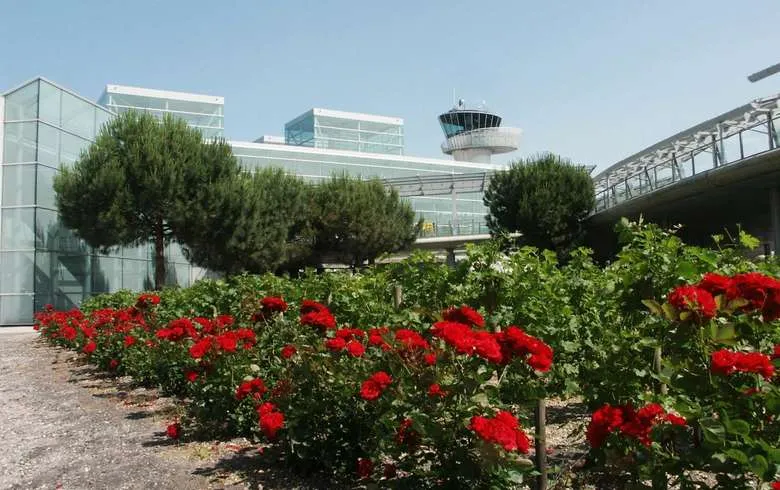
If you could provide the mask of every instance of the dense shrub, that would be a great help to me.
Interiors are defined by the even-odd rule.
[[[95,363],[182,396],[188,401],[186,417],[173,430],[179,437],[243,435],[274,442],[298,468],[383,479],[384,484],[423,487],[443,479],[452,486],[511,486],[527,477],[529,462],[518,454],[527,446],[519,427],[527,427],[530,405],[540,396],[580,396],[597,415],[588,439],[595,441],[591,467],[610,475],[660,485],[668,473],[688,485],[694,469],[723,475],[719,484],[740,488],[759,477],[767,481],[777,470],[777,421],[778,408],[776,378],[747,372],[755,366],[769,372],[763,356],[772,354],[779,337],[775,291],[776,261],[747,261],[743,252],[755,243],[744,233],[734,245],[718,241],[714,250],[687,246],[671,232],[648,224],[622,223],[624,247],[613,264],[595,265],[588,250],[575,250],[561,266],[553,253],[528,247],[506,254],[497,243],[471,248],[456,269],[437,263],[430,254],[418,253],[403,262],[370,268],[360,273],[306,273],[296,278],[267,275],[200,281],[190,288],[161,290],[158,305],[124,291],[87,300],[79,312],[44,312],[37,323],[53,342],[86,352]],[[403,307],[397,309],[392,298],[397,285],[404,291]]]

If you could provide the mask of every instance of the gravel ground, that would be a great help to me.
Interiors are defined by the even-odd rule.
[[[174,404],[153,391],[131,386],[128,380],[106,377],[81,361],[75,353],[49,346],[41,341],[31,328],[0,328],[0,468],[0,489],[182,489],[225,488],[290,489],[323,487],[321,481],[304,482],[282,470],[270,469],[247,440],[220,442],[178,444],[165,437],[164,431],[168,421],[176,414]]]

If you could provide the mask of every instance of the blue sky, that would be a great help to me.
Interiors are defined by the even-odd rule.
[[[484,102],[504,117],[505,124],[524,128],[522,147],[515,157],[548,150],[602,168],[671,134],[758,97],[780,92],[780,75],[752,84],[745,79],[748,74],[780,61],[780,6],[776,0],[646,0],[550,1],[502,0],[481,1],[397,0],[391,2],[339,0],[319,1],[86,1],[0,0],[3,49],[0,58],[0,92],[40,74],[89,98],[97,99],[106,83],[121,84],[222,95],[226,101],[226,136],[249,141],[262,134],[281,134],[286,121],[313,106],[404,117],[407,155],[437,157],[442,136],[435,117],[452,106],[452,92],[472,103]]]

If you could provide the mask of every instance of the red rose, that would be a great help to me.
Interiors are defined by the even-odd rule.
[[[443,312],[443,319],[446,321],[461,323],[467,325],[481,328],[484,327],[484,318],[475,310],[468,306],[464,305],[458,308],[452,307]]]
[[[169,438],[174,439],[179,439],[181,435],[181,426],[177,421],[176,423],[172,423],[167,426],[166,433]]]
[[[320,311],[314,311],[303,314],[300,318],[300,323],[303,325],[311,326],[316,328],[323,332],[327,330],[331,330],[336,328],[336,324],[335,317],[327,309]]]
[[[193,370],[189,370],[185,371],[185,378],[188,382],[192,383],[196,381],[198,377],[199,376],[197,371]]]
[[[586,438],[591,447],[596,448],[601,447],[608,435],[617,430],[624,424],[624,414],[625,410],[621,407],[616,407],[606,404],[595,411],[587,428],[586,434]]]
[[[82,349],[84,353],[89,354],[93,353],[96,349],[97,346],[94,341],[90,341]]]
[[[428,396],[431,397],[444,397],[448,394],[443,390],[442,390],[440,385],[435,383],[436,384],[431,384],[428,389]]]
[[[282,413],[278,411],[275,405],[269,402],[267,402],[260,405],[257,410],[261,430],[268,439],[275,439],[277,432],[284,426],[284,417]]]
[[[136,343],[136,338],[128,335],[129,336],[125,336],[124,340],[124,344],[125,348],[129,348],[130,347]]]
[[[376,400],[381,395],[382,391],[382,387],[375,380],[370,379],[363,382],[361,386],[360,392],[360,396],[365,400],[370,401]]]
[[[674,425],[684,426],[687,425],[687,420],[683,417],[679,416],[675,414],[670,413],[666,415],[666,420],[670,423]]]
[[[437,357],[436,354],[430,353],[424,355],[424,361],[428,366],[432,366],[435,365],[437,361]]]
[[[204,355],[208,353],[212,346],[212,338],[205,338],[200,340],[190,347],[189,352],[192,358],[197,359],[204,357]]]
[[[259,400],[267,390],[262,379],[256,378],[241,383],[237,388],[235,394],[235,398],[238,400],[242,400],[251,394],[254,399]]]
[[[282,348],[281,352],[281,356],[285,359],[290,359],[297,351],[296,347],[295,346],[291,344],[287,344]]]
[[[373,471],[373,464],[371,460],[366,458],[358,458],[357,465],[357,473],[360,478],[369,478]]]
[[[351,356],[356,357],[361,357],[365,354],[365,349],[363,345],[357,341],[351,340],[346,345],[346,349]]]
[[[668,295],[668,302],[679,311],[689,311],[695,313],[701,320],[709,320],[715,316],[717,307],[714,299],[711,293],[704,289],[694,286],[684,285],[676,288]]]
[[[328,339],[325,343],[326,348],[332,351],[336,352],[340,351],[346,347],[346,341],[342,338],[334,338]]]
[[[518,451],[522,453],[527,453],[530,448],[530,441],[527,436],[522,430],[518,421],[511,413],[504,411],[499,411],[493,419],[482,416],[476,416],[472,417],[469,428],[475,432],[479,437],[487,442],[498,444],[507,451]]]
[[[301,304],[300,309],[300,315],[305,315],[305,314],[313,312],[328,311],[328,308],[324,305],[320,303],[316,302],[312,300],[304,299]]]
[[[429,343],[417,332],[407,329],[400,329],[395,332],[395,340],[408,350],[426,350],[430,348]]]
[[[729,277],[714,273],[705,273],[701,280],[697,285],[698,288],[708,291],[712,296],[725,295],[730,299],[733,298],[736,293],[733,280]]]
[[[392,383],[392,377],[383,371],[378,371],[371,376],[371,379],[376,382],[384,389]]]
[[[273,315],[277,313],[282,313],[288,311],[288,304],[280,297],[266,297],[261,300],[261,311],[257,313],[255,319],[256,321],[268,319]]]
[[[71,341],[75,339],[77,335],[77,332],[75,328],[68,326],[64,327],[60,330],[61,337],[65,339]]]
[[[115,369],[119,366],[120,362],[119,360],[115,359],[111,359],[109,362],[109,369],[113,370]]]

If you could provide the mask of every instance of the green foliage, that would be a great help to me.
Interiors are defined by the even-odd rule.
[[[484,197],[484,203],[489,209],[488,224],[494,235],[506,231],[523,233],[523,243],[565,254],[582,238],[581,220],[586,217],[595,204],[595,195],[592,181],[587,172],[556,155],[548,153],[514,162],[507,171],[498,173],[493,176]]]
[[[400,199],[396,190],[386,190],[380,180],[363,181],[358,178],[342,175],[336,176],[316,187],[312,215],[312,223],[316,234],[315,251],[319,259],[332,255],[341,262],[353,266],[361,265],[366,261],[372,261],[382,253],[398,251],[408,247],[415,239],[419,225],[415,226],[414,213],[409,203]]]
[[[233,275],[241,272],[260,273],[277,270],[287,265],[300,263],[309,253],[313,237],[308,225],[308,201],[311,190],[300,178],[286,174],[282,169],[266,168],[257,171],[250,175],[243,174],[203,187],[196,201],[182,212],[182,218],[177,221],[177,238],[183,245],[186,256],[195,264],[208,269]]]
[[[444,306],[466,304],[479,309],[486,317],[486,330],[504,329],[511,323],[552,345],[555,353],[552,370],[541,377],[513,365],[511,369],[487,368],[476,359],[460,356],[448,357],[433,370],[399,367],[400,360],[372,351],[359,361],[325,351],[317,341],[318,335],[297,325],[293,311],[255,328],[262,350],[217,366],[204,391],[185,391],[193,403],[192,419],[227,421],[225,427],[203,424],[203,431],[253,434],[251,406],[234,402],[232,392],[239,380],[262,371],[269,385],[288,378],[300,389],[279,403],[289,415],[287,429],[290,455],[300,467],[323,468],[336,473],[354,472],[354,458],[376,453],[401,462],[412,474],[409,485],[419,487],[432,475],[421,468],[439,468],[454,486],[501,486],[526,475],[521,465],[497,458],[485,446],[475,446],[461,419],[486,405],[509,407],[528,414],[528,402],[539,396],[579,396],[589,407],[655,401],[689,419],[689,427],[658,430],[658,442],[646,447],[634,441],[610,444],[608,450],[591,461],[613,478],[661,487],[668,474],[684,488],[695,488],[689,477],[692,469],[717,475],[719,488],[743,488],[774,477],[778,469],[780,395],[775,382],[740,374],[728,378],[711,375],[708,356],[717,348],[768,353],[780,340],[779,321],[765,321],[743,311],[744,301],[717,299],[719,318],[701,326],[667,303],[666,296],[676,286],[696,283],[706,271],[732,275],[753,270],[780,276],[780,268],[774,259],[757,263],[745,257],[755,240],[741,231],[734,240],[718,237],[715,250],[685,245],[673,231],[649,224],[625,222],[618,225],[624,246],[614,262],[603,267],[594,263],[588,250],[574,249],[563,266],[554,253],[527,246],[507,253],[499,242],[469,248],[465,259],[453,270],[422,251],[401,262],[368,268],[359,273],[315,273],[309,270],[295,278],[270,275],[241,275],[222,280],[200,281],[188,289],[164,289],[154,315],[160,326],[179,317],[234,315],[239,325],[248,325],[261,297],[280,295],[295,306],[308,297],[327,303],[341,324],[364,329],[386,325],[425,332]],[[99,349],[103,365],[113,356],[126,355],[127,363],[142,377],[177,392],[190,389],[163,366],[180,371],[193,365],[184,355],[162,350],[152,358],[122,353],[120,341]],[[387,400],[371,405],[355,399],[355,377],[366,377],[375,369],[400,370],[404,383]],[[405,448],[389,443],[401,417],[410,417],[435,450],[407,455]],[[123,292],[90,300],[83,310],[133,305],[133,296]],[[419,388],[436,380],[452,392],[452,397],[434,403]],[[308,345],[289,363],[273,354],[286,344]],[[393,305],[394,286],[404,289],[404,305],[399,311]],[[760,391],[746,396],[747,389]]]
[[[90,245],[104,251],[113,247],[155,243],[155,286],[159,289],[165,281],[164,246],[176,238],[176,224],[182,213],[198,200],[200,189],[236,174],[240,171],[228,144],[221,140],[204,143],[200,131],[189,127],[183,120],[166,116],[161,122],[149,114],[130,111],[113,119],[103,127],[93,143],[72,167],[65,167],[53,178],[57,205],[62,222]]]

